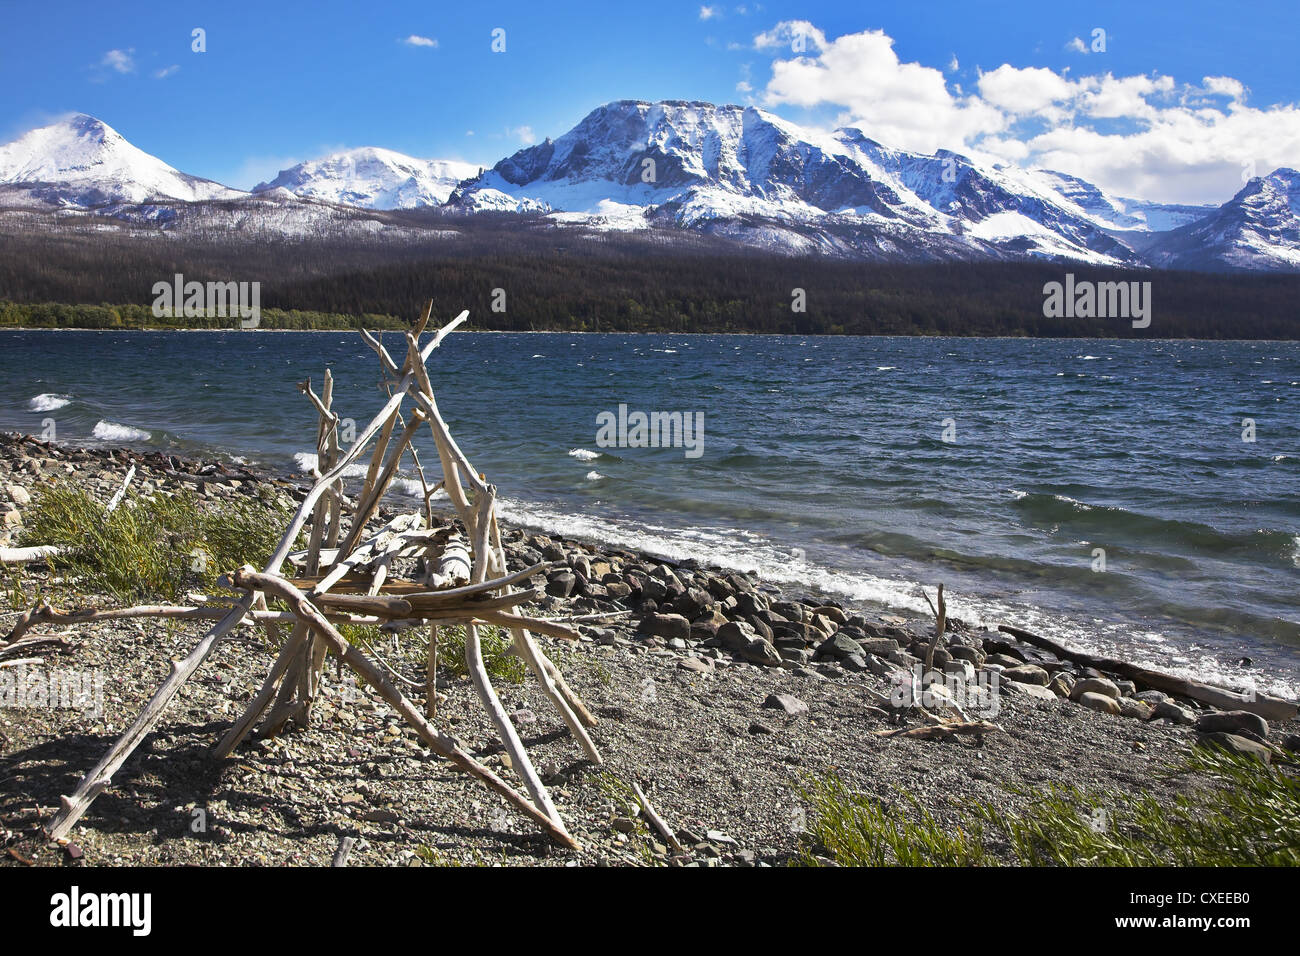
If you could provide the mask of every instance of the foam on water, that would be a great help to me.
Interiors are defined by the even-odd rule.
[[[763,536],[744,529],[692,527],[679,528],[567,513],[545,506],[504,498],[497,500],[503,517],[512,524],[637,552],[677,562],[693,560],[703,565],[756,573],[763,581],[798,591],[813,590],[853,604],[871,604],[929,615],[929,608],[917,581],[835,569],[809,560],[801,549],[783,548]],[[1185,653],[1170,655],[1172,645],[1157,631],[1134,631],[1128,623],[1094,620],[1082,626],[1027,603],[961,595],[946,595],[950,614],[975,627],[995,628],[1009,622],[1091,654],[1123,658],[1135,664],[1234,688],[1248,687],[1254,678],[1256,691],[1292,698],[1300,697],[1300,683],[1272,674],[1257,678],[1191,646]]]
[[[318,455],[314,453],[300,452],[293,455],[294,460],[300,472],[304,474],[311,474],[317,470],[319,461]],[[349,464],[344,470],[343,477],[348,478],[364,478],[368,471],[368,466],[357,463]]]
[[[569,450],[568,455],[582,461],[589,461],[600,457],[600,453],[586,449],[580,448],[574,448]]]
[[[28,405],[30,410],[40,412],[53,411],[67,406],[73,400],[71,395],[52,393],[43,393],[30,399]]]
[[[92,431],[92,438],[106,443],[119,442],[140,442],[147,441],[152,437],[150,432],[127,425],[103,420],[99,420]]]

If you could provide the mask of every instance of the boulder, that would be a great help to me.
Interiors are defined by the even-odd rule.
[[[1079,704],[1093,710],[1114,715],[1120,715],[1121,711],[1118,701],[1111,696],[1091,691],[1081,693],[1076,699]]]
[[[1239,734],[1244,731],[1262,739],[1268,737],[1269,725],[1265,719],[1248,711],[1205,712],[1197,720],[1195,726],[1197,731],[1208,734],[1217,733]]]
[[[1075,682],[1070,699],[1078,701],[1083,694],[1088,693],[1099,694],[1117,700],[1121,694],[1115,683],[1105,678],[1086,677]]]
[[[1238,755],[1255,757],[1265,763],[1270,763],[1272,758],[1272,752],[1267,746],[1235,734],[1224,732],[1213,732],[1201,736],[1198,740],[1198,745],[1205,747],[1216,747]]]
[[[1122,716],[1143,720],[1149,720],[1153,714],[1153,709],[1151,705],[1132,697],[1120,697],[1117,702]]]
[[[1151,719],[1164,719],[1180,725],[1193,725],[1197,720],[1195,712],[1170,700],[1166,700],[1155,703]]]
[[[566,598],[572,594],[577,583],[577,577],[570,571],[557,571],[550,574],[546,588],[547,594],[557,597]]]
[[[1013,667],[1007,667],[1002,673],[1002,679],[1027,684],[1032,684],[1046,687],[1049,681],[1049,674],[1044,668],[1031,664],[1021,664]]]
[[[654,613],[642,619],[638,628],[639,632],[670,640],[676,639],[685,640],[691,637],[691,624],[686,618],[678,614],[668,613]]]
[[[851,656],[864,657],[864,650],[862,645],[841,631],[821,642],[817,647],[814,657],[819,660],[828,658],[835,659],[841,659]]]
[[[810,709],[806,703],[793,695],[785,694],[769,694],[762,706],[771,709],[778,709],[791,716],[800,716],[808,714]]]

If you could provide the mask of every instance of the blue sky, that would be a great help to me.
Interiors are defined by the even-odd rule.
[[[1062,5],[1037,2],[803,3],[495,3],[370,2],[234,3],[65,2],[1,4],[7,29],[0,43],[0,142],[73,110],[98,115],[139,147],[188,172],[245,188],[288,164],[344,147],[378,145],[422,157],[458,158],[488,165],[535,139],[562,134],[592,108],[613,99],[697,99],[758,105],[797,121],[826,126],[851,121],[885,143],[928,150],[941,144],[1014,161],[1048,161],[1128,195],[1142,187],[1155,198],[1222,201],[1239,186],[1239,168],[1300,163],[1300,79],[1293,42],[1300,33],[1300,5],[1290,1],[1245,4],[1100,2]],[[207,52],[192,52],[192,29],[205,29]],[[506,52],[491,51],[493,29],[505,29]],[[1105,51],[1091,50],[1097,28],[1105,31]],[[793,50],[791,36],[805,36],[803,52]]]

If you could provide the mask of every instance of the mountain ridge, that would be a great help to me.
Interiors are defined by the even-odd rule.
[[[949,149],[923,154],[885,146],[853,126],[826,132],[806,128],[756,107],[688,100],[619,100],[596,107],[564,135],[516,151],[488,169],[456,161],[419,159],[379,147],[362,147],[295,164],[246,192],[181,172],[133,146],[108,124],[82,113],[28,132],[0,148],[0,215],[89,214],[175,231],[236,225],[245,234],[343,229],[354,235],[395,236],[425,227],[375,218],[385,211],[424,210],[451,217],[500,212],[594,232],[658,230],[669,241],[687,231],[789,255],[825,255],[865,261],[1066,261],[1103,266],[1265,271],[1300,271],[1300,173],[1285,167],[1251,181],[1218,208],[1117,198],[1077,176],[1050,170],[984,163]]]

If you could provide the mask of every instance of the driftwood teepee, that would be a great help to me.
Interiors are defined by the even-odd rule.
[[[332,379],[328,371],[319,397],[306,382],[299,385],[319,413],[317,477],[262,571],[245,566],[222,580],[244,596],[226,607],[148,607],[64,613],[45,605],[26,613],[9,637],[12,642],[33,625],[140,615],[219,619],[184,660],[174,661],[172,671],[132,725],[63,803],[47,828],[51,839],[62,839],[157,723],[168,703],[222,639],[244,620],[256,622],[278,640],[281,623],[291,627],[260,691],[214,749],[216,758],[228,756],[257,725],[261,734],[274,732],[290,721],[307,724],[326,656],[333,654],[397,710],[430,749],[494,790],[565,846],[576,847],[488,678],[477,628],[493,624],[511,632],[513,644],[589,760],[600,764],[601,757],[587,730],[597,723],[532,637],[533,633],[574,640],[578,634],[563,622],[523,616],[518,606],[540,596],[539,591],[515,588],[550,566],[545,563],[509,574],[497,520],[495,487],[474,469],[449,432],[438,408],[425,364],[433,351],[468,315],[464,312],[421,345],[432,303],[415,330],[406,334],[406,353],[400,365],[375,336],[362,332],[383,366],[389,399],[346,449],[338,444],[340,418],[333,409]],[[522,793],[433,726],[439,626],[464,625],[466,663],[470,678],[523,784]],[[422,713],[386,675],[382,667],[340,635],[337,624],[379,624],[428,636],[426,710]],[[413,456],[424,487],[424,512],[398,514],[376,531],[370,525],[406,454]],[[441,463],[442,480],[430,489],[411,440],[428,425]],[[433,527],[430,500],[441,489],[450,501],[464,530]],[[355,499],[344,494],[343,475],[373,441],[368,470]],[[423,556],[423,580],[403,580],[389,575],[397,558]],[[310,520],[307,550],[293,553],[294,543]],[[267,599],[284,601],[288,611],[271,610]]]

